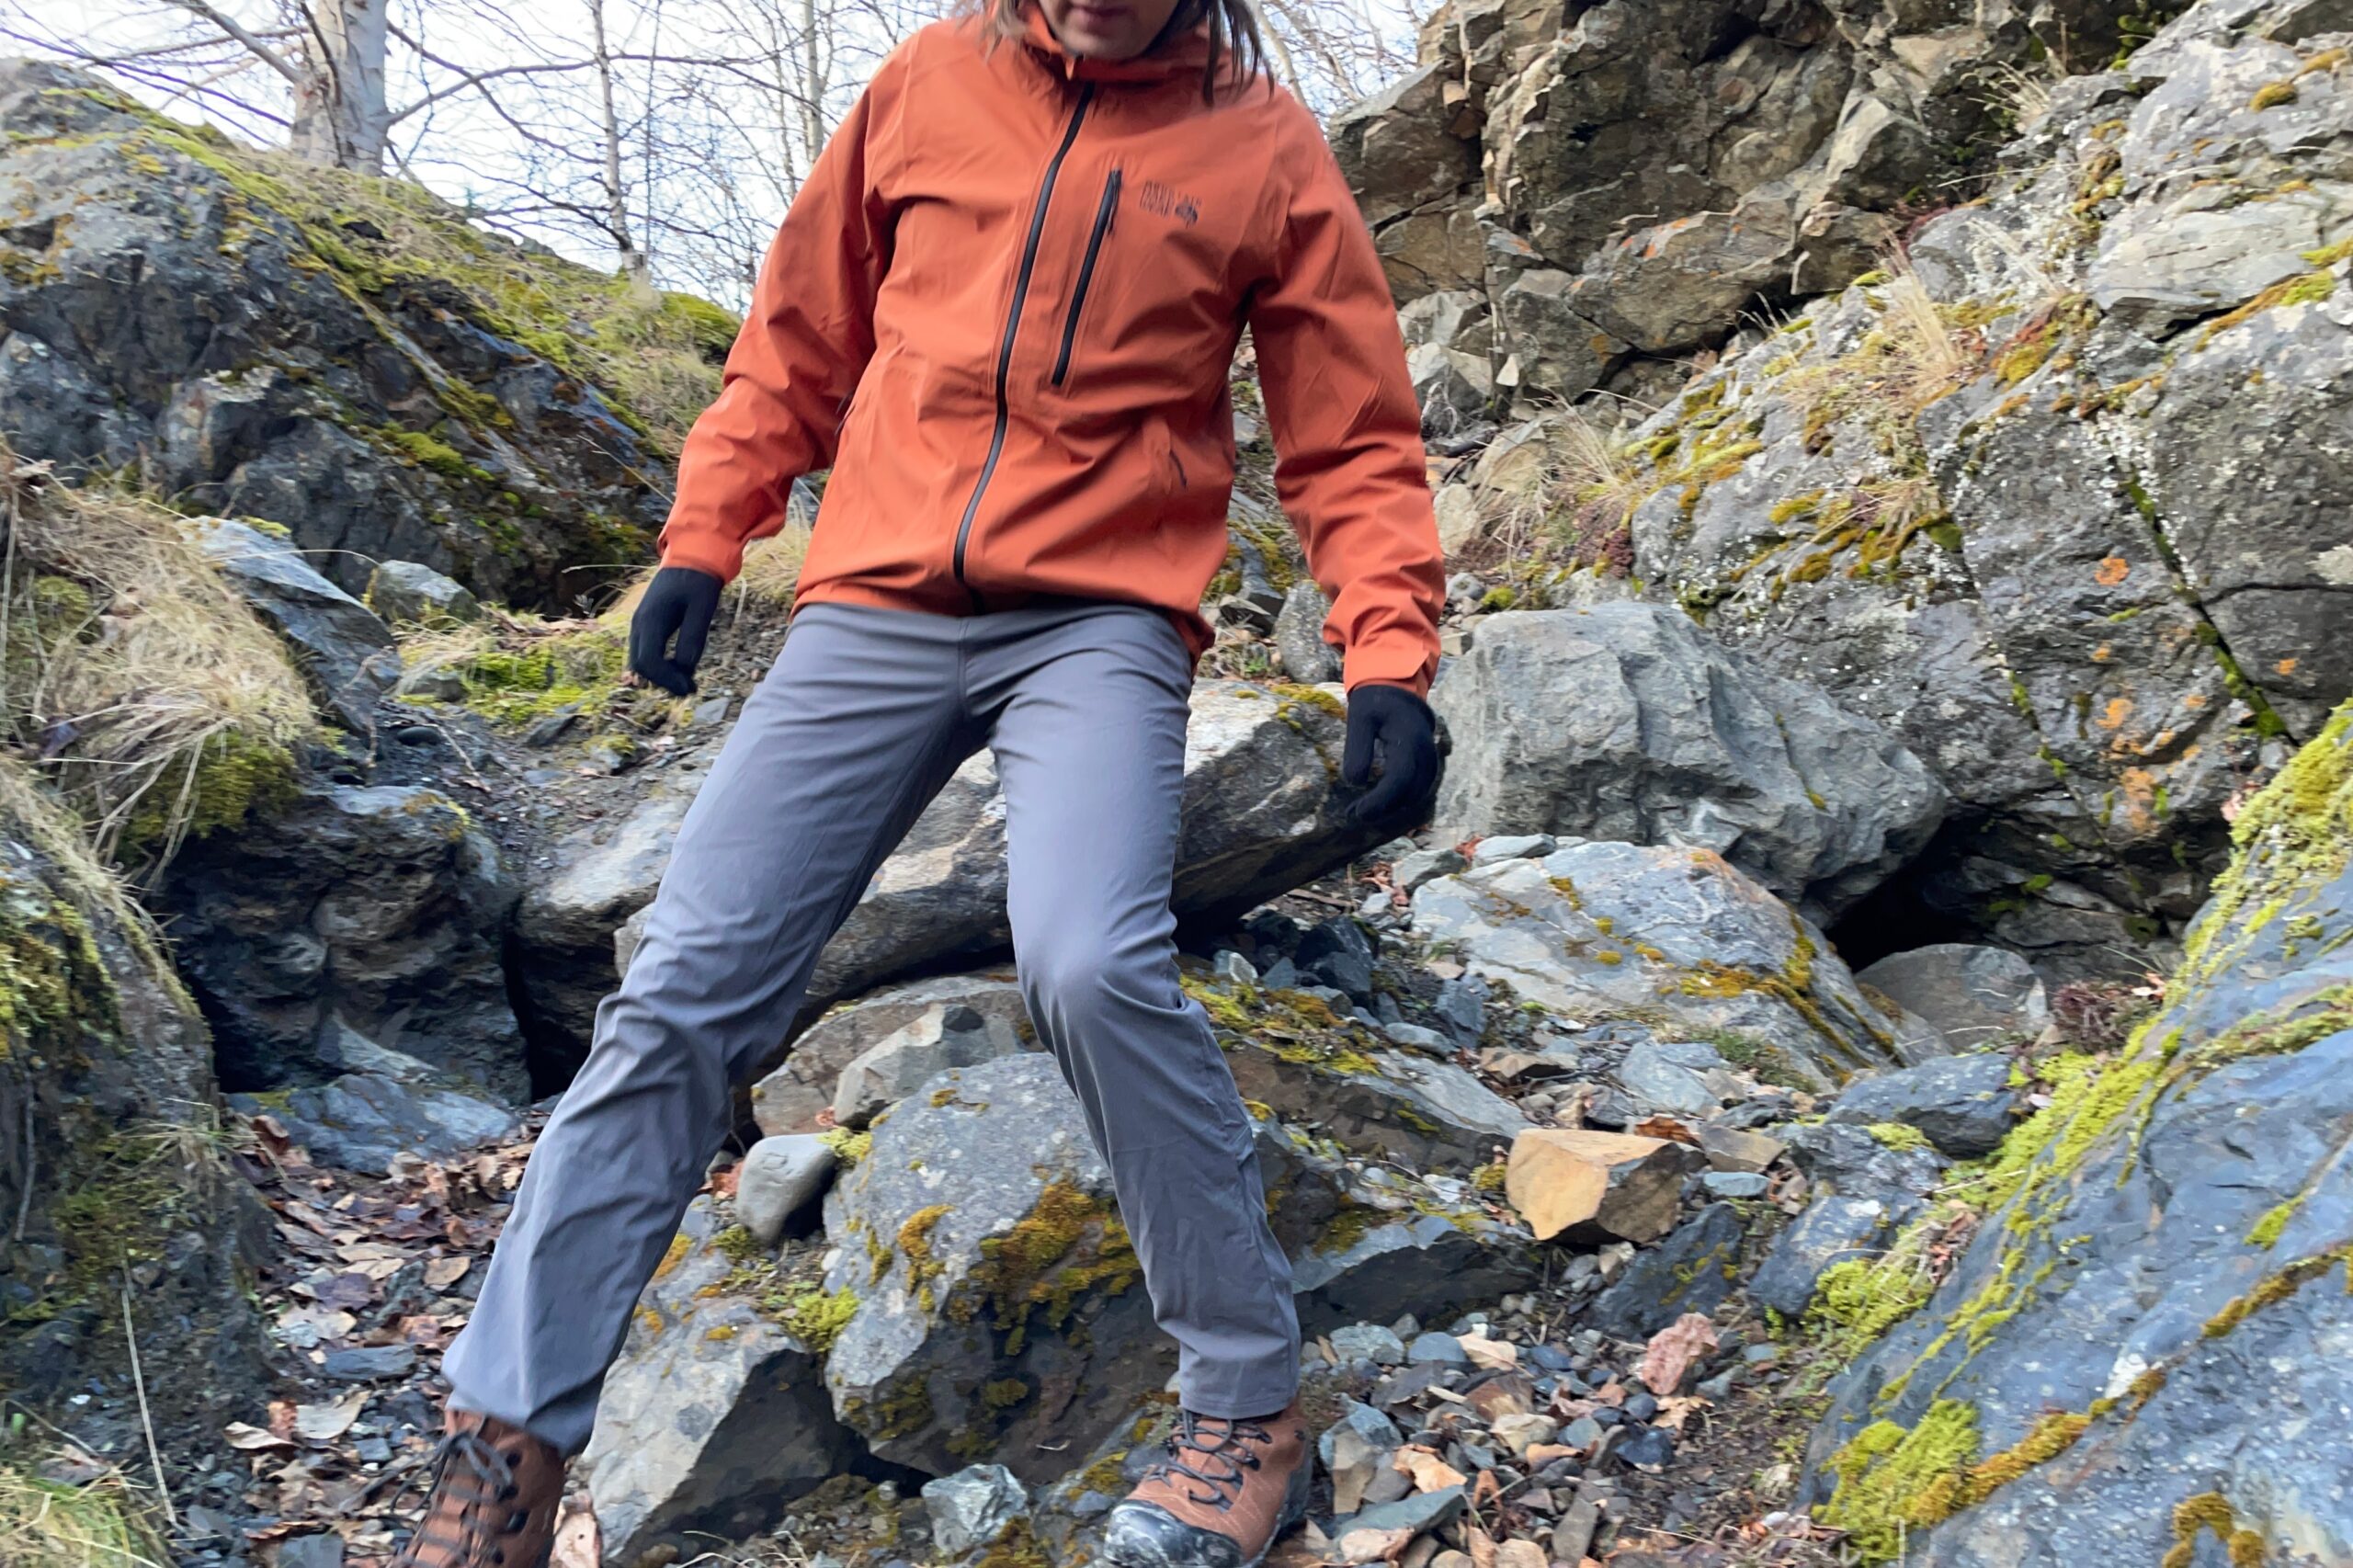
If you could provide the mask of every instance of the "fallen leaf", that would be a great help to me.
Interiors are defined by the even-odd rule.
[[[454,1285],[467,1274],[472,1266],[472,1259],[465,1256],[444,1256],[429,1260],[425,1270],[425,1280],[428,1287],[437,1290],[444,1290]]]
[[[1671,1141],[1693,1146],[1699,1146],[1699,1138],[1696,1131],[1684,1122],[1673,1117],[1659,1115],[1645,1119],[1628,1130],[1638,1135]]]
[[[292,1444],[276,1434],[243,1422],[232,1422],[223,1428],[224,1438],[233,1449],[247,1452],[293,1449]]]
[[[1584,1450],[1574,1446],[1552,1443],[1531,1445],[1524,1455],[1529,1471],[1540,1470],[1556,1460],[1578,1457]],[[1483,1475],[1492,1473],[1482,1471]]]
[[[1471,1506],[1475,1509],[1501,1496],[1502,1485],[1492,1470],[1481,1470],[1472,1483]]]
[[[1705,1314],[1688,1312],[1650,1338],[1636,1373],[1654,1395],[1664,1396],[1677,1392],[1694,1364],[1720,1344],[1715,1324]]]
[[[1400,1449],[1392,1460],[1393,1468],[1412,1478],[1417,1492],[1430,1492],[1465,1484],[1467,1478],[1444,1461],[1434,1450],[1416,1445],[1407,1445]]]
[[[297,1405],[295,1412],[295,1433],[305,1440],[321,1445],[342,1437],[355,1422],[370,1396],[369,1391],[362,1389],[341,1400],[316,1404]]]
[[[1510,1369],[1518,1365],[1518,1350],[1515,1345],[1490,1339],[1476,1334],[1467,1334],[1458,1336],[1461,1346],[1476,1365],[1491,1370]]]
[[[1711,1402],[1699,1395],[1662,1397],[1659,1401],[1659,1412],[1652,1424],[1679,1432],[1691,1415],[1709,1406]]]
[[[1592,1392],[1593,1403],[1615,1408],[1622,1405],[1627,1396],[1625,1389],[1616,1378],[1612,1377],[1608,1381]]]

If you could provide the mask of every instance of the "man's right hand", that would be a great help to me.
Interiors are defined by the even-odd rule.
[[[631,620],[628,646],[628,667],[632,673],[675,695],[685,696],[695,690],[694,672],[704,653],[707,638],[723,587],[722,580],[710,574],[687,567],[665,567],[658,570],[643,594]]]

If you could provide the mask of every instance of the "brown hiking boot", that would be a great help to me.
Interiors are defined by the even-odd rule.
[[[1106,1559],[1120,1568],[1256,1568],[1277,1539],[1304,1517],[1312,1472],[1305,1424],[1296,1402],[1279,1415],[1259,1420],[1227,1420],[1183,1412],[1163,1455],[1148,1468],[1136,1487],[1110,1516],[1104,1549]]]
[[[550,1554],[563,1483],[564,1461],[554,1447],[507,1423],[452,1410],[448,1414],[446,1437],[436,1458],[426,1516],[392,1568],[541,1568]]]

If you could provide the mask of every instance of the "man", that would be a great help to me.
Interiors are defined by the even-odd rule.
[[[1253,333],[1284,505],[1334,605],[1324,634],[1344,651],[1349,721],[1342,771],[1360,819],[1395,829],[1419,819],[1438,779],[1435,724],[1422,696],[1435,665],[1442,574],[1397,318],[1369,235],[1312,116],[1259,74],[1247,0],[992,0],[994,10],[926,28],[890,57],[832,140],[778,234],[717,400],[688,438],[658,571],[631,626],[631,669],[684,694],[745,541],[777,531],[795,476],[832,469],[782,653],[743,712],[688,818],[629,975],[599,1010],[593,1052],[540,1139],[469,1327],[448,1354],[450,1426],[428,1519],[401,1562],[415,1568],[531,1564],[545,1557],[565,1458],[584,1445],[632,1307],[732,1122],[733,1091],[795,1013],[819,951],[926,801],[977,746],[994,748],[1007,809],[1010,922],[1029,1013],[1071,1085],[1111,1174],[1159,1324],[1178,1343],[1182,1419],[1166,1452],[1109,1521],[1107,1556],[1128,1568],[1242,1568],[1304,1512],[1309,1477],[1289,1266],[1267,1227],[1248,1119],[1206,1019],[1178,987],[1170,900],[1192,665],[1211,639],[1197,606],[1223,559],[1233,460],[1229,369],[1243,330]]]

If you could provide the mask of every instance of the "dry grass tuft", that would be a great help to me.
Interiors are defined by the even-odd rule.
[[[0,1563],[52,1568],[165,1568],[171,1558],[141,1495],[115,1471],[78,1485],[50,1481],[9,1464],[0,1464]]]
[[[810,528],[794,522],[772,538],[754,541],[745,551],[743,568],[734,585],[740,595],[773,605],[788,605],[791,602],[811,539]]]
[[[0,724],[86,824],[97,852],[109,859],[161,864],[188,834],[231,825],[291,778],[293,748],[315,733],[317,722],[301,679],[279,641],[206,559],[181,519],[148,500],[106,488],[68,489],[0,449],[0,517],[8,530],[0,572]]]

